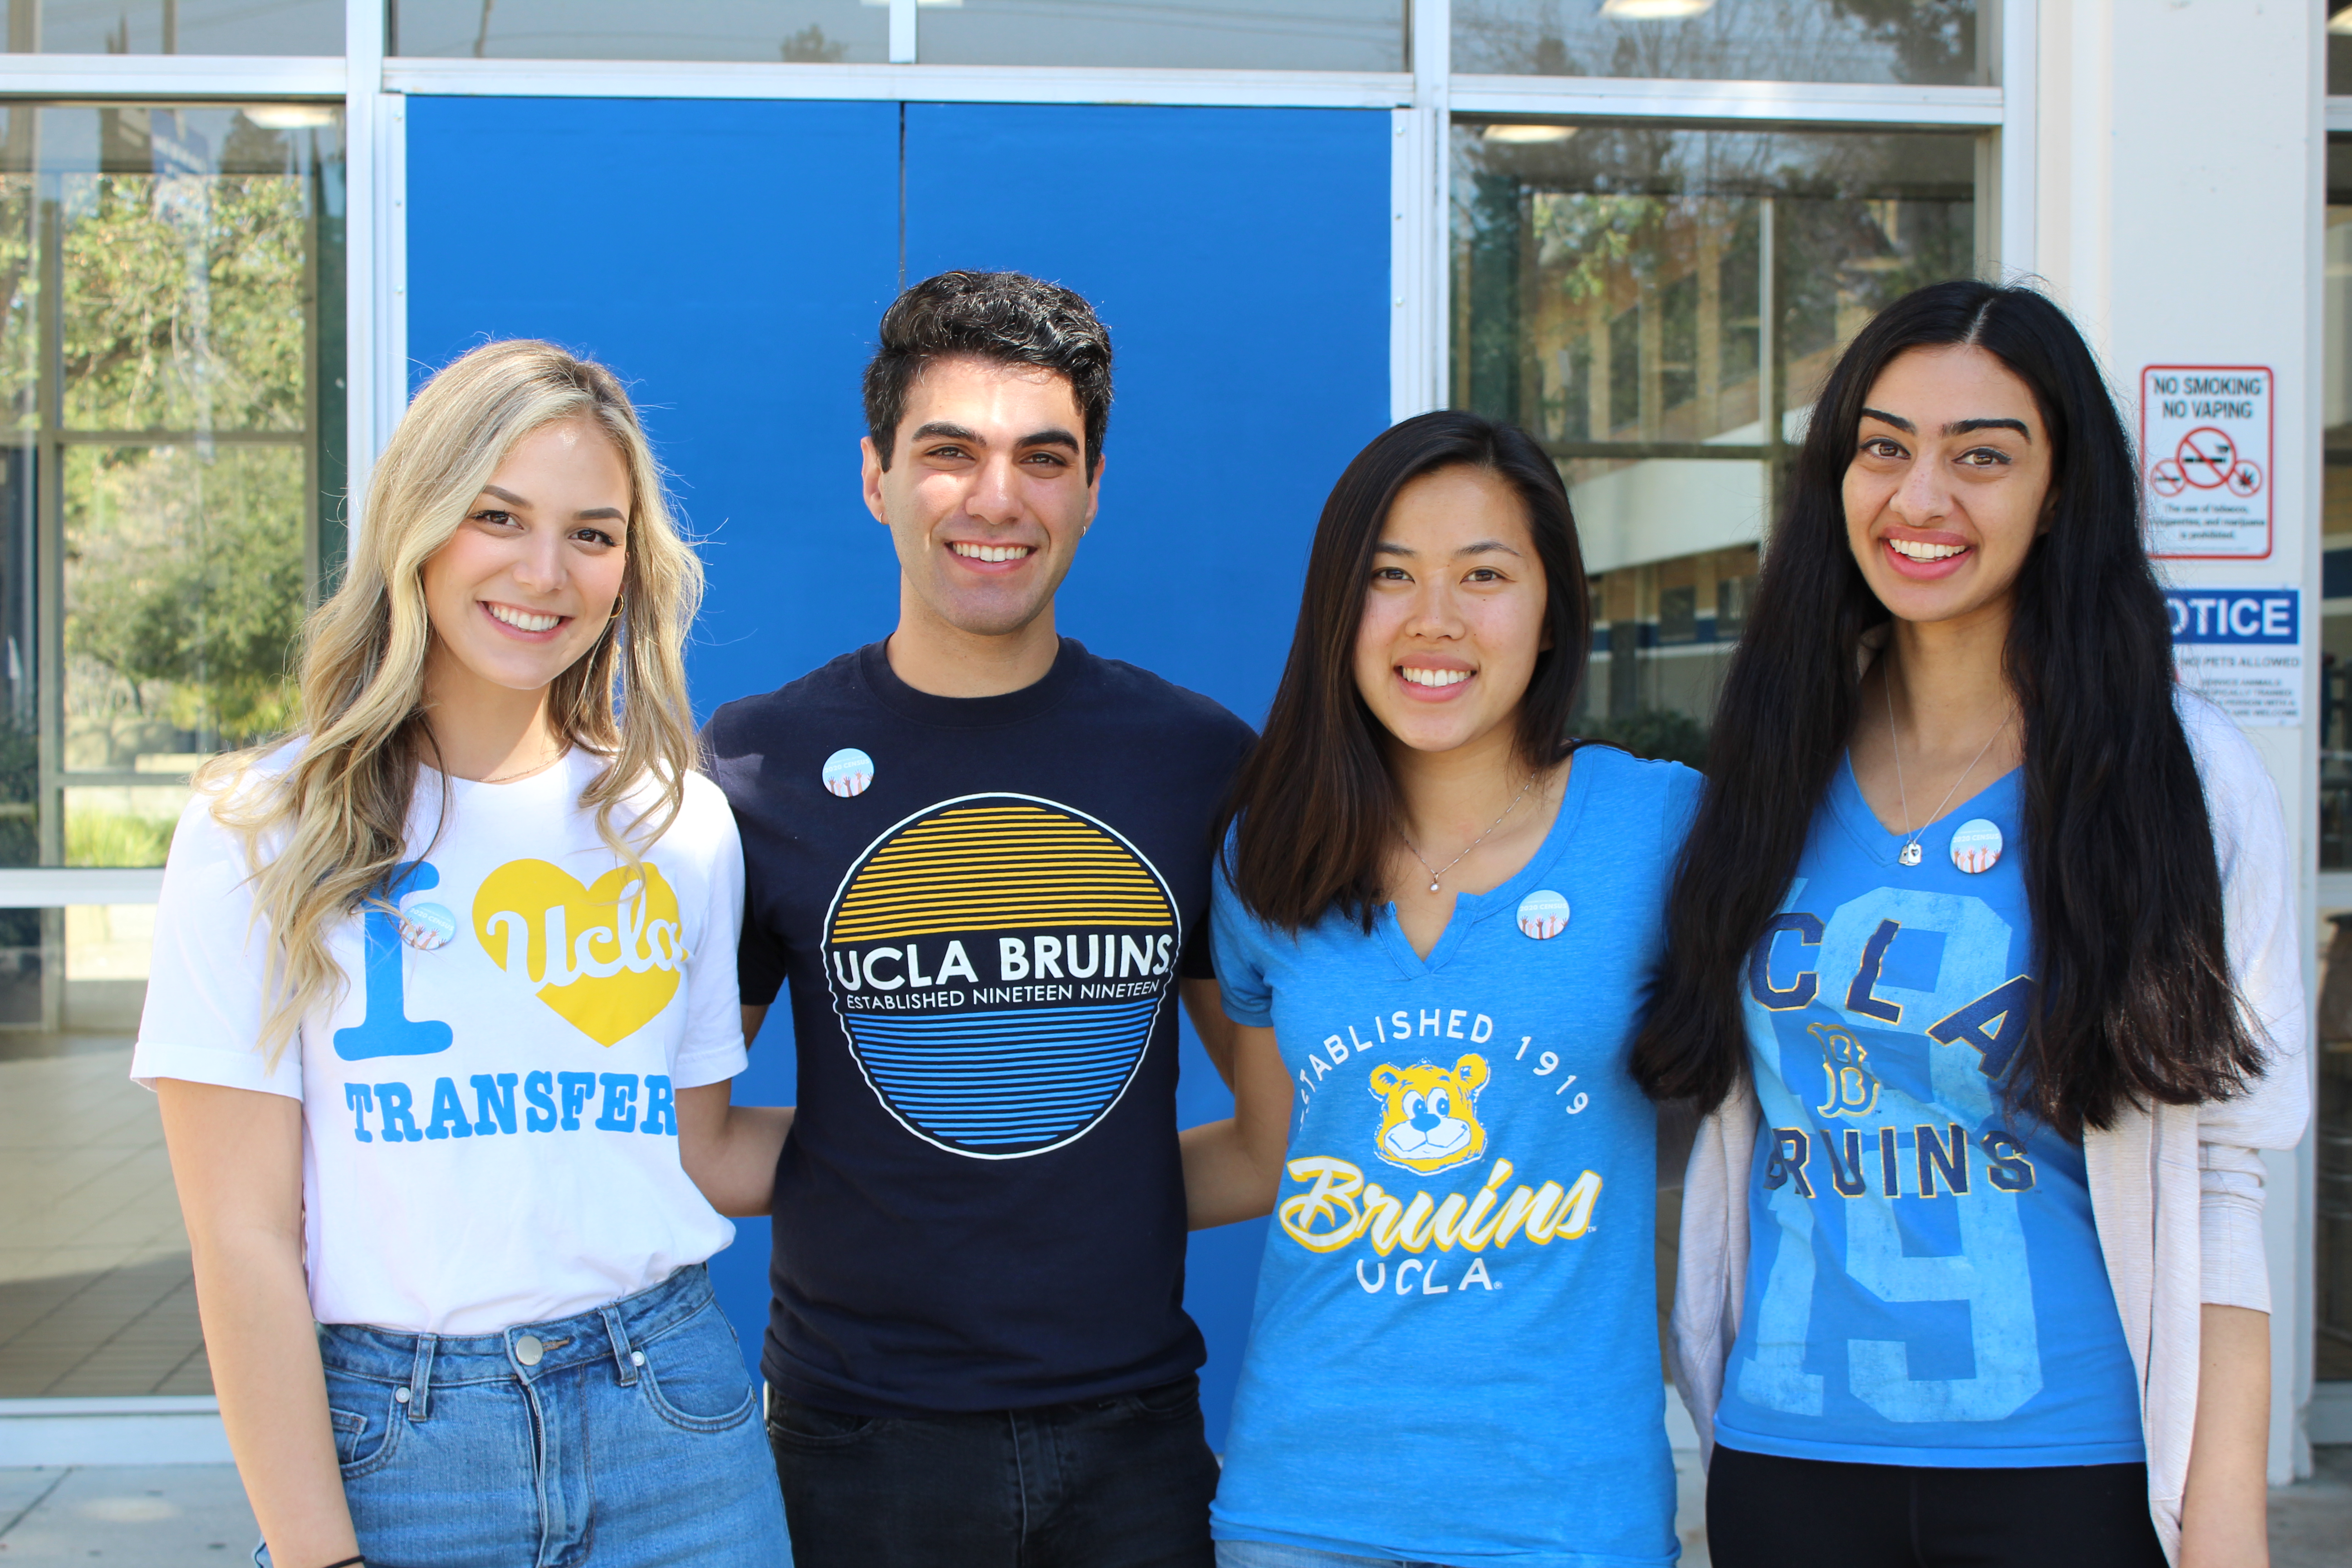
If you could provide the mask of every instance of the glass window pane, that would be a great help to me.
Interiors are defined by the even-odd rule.
[[[1617,124],[1460,123],[1453,137],[1453,404],[1523,426],[1554,454],[1569,484],[1600,609],[1582,727],[1654,754],[1696,760],[1725,658],[1744,626],[1765,508],[1821,381],[1853,333],[1881,306],[1922,283],[1974,273],[1986,249],[1973,190],[1978,146],[1969,134],[1730,132]]]
[[[130,105],[0,110],[0,865],[147,866],[160,865],[194,765],[218,750],[265,737],[289,722],[292,643],[322,563],[339,558],[342,427],[341,115],[331,105],[191,108]]]
[[[940,4],[920,0],[918,56],[925,63],[971,65],[1151,66],[1174,68],[1394,71],[1405,69],[1405,8],[1400,0],[1281,0],[1272,6],[1244,7],[1222,0],[954,0]]]
[[[1463,73],[1962,85],[1987,81],[1978,42],[1979,0],[1453,0],[1453,69]]]
[[[344,52],[344,0],[7,0],[7,52],[29,53],[336,56]]]
[[[2326,92],[2332,96],[2352,95],[2352,0],[2321,0],[2328,14],[2328,24],[2326,29]]]
[[[392,0],[389,52],[409,57],[680,60],[735,60],[875,63],[887,59],[887,0],[668,0],[658,5],[637,0]]]

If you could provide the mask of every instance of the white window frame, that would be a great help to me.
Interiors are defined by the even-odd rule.
[[[2039,0],[1979,0],[2003,87],[1953,87],[1454,75],[1450,69],[1451,0],[1417,0],[1408,7],[1410,71],[1340,72],[920,65],[915,0],[891,0],[891,64],[387,58],[384,0],[345,0],[346,53],[339,57],[0,55],[0,101],[340,100],[345,110],[348,206],[346,232],[350,521],[358,530],[367,478],[407,398],[404,104],[408,94],[1279,107],[1386,110],[1391,118],[1391,411],[1398,418],[1444,405],[1448,319],[1446,244],[1450,123],[1453,113],[1855,129],[1975,129],[1987,132],[1997,255],[2005,276],[2033,271],[2033,65]],[[159,869],[0,868],[0,908],[153,901],[162,882]]]

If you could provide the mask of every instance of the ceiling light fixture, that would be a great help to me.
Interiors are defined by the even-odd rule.
[[[1686,18],[1703,14],[1711,8],[1715,0],[1603,0],[1600,16],[1628,20],[1661,20]]]
[[[295,103],[243,105],[241,112],[251,123],[263,129],[283,131],[322,127],[334,123],[338,116],[336,110],[327,105]]]
[[[1483,129],[1483,140],[1491,142],[1514,145],[1552,143],[1563,142],[1576,135],[1579,128],[1574,126],[1549,124],[1489,124]]]

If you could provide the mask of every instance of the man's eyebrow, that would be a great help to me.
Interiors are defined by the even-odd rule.
[[[1948,424],[1943,427],[1946,436],[1958,436],[1980,430],[2000,428],[2014,430],[2031,442],[2031,432],[2021,420],[2005,417],[1986,417],[1961,420]]]
[[[1066,429],[1060,427],[1049,427],[1024,437],[1014,445],[1021,447],[1045,446],[1061,447],[1076,452],[1081,446],[1077,437]]]
[[[913,432],[909,438],[911,442],[935,437],[941,437],[980,445],[986,444],[977,432],[963,426],[942,421],[934,421],[924,424]]]
[[[1861,417],[1874,418],[1908,433],[1916,434],[1916,427],[1910,420],[1866,406],[1861,410]]]

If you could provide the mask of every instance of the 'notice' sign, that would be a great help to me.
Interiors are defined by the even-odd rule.
[[[2272,547],[2273,374],[2267,367],[2149,366],[2143,370],[2140,403],[2140,447],[2152,555],[2168,559],[2249,559],[2268,557]]]
[[[2304,672],[2300,622],[2300,595],[2294,588],[2169,589],[2165,592],[2180,683],[2204,695],[2243,727],[2294,726],[2302,722]]]

